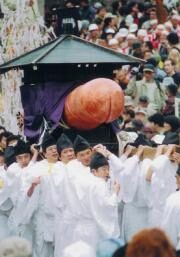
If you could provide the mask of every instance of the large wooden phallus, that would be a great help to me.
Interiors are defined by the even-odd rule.
[[[78,87],[71,92],[66,98],[64,111],[65,119],[69,126],[82,130],[87,130],[95,128],[104,123],[109,123],[118,118],[122,113],[124,106],[124,97],[123,92],[119,85],[115,82],[109,79],[102,78],[98,78],[90,81],[85,84]]]

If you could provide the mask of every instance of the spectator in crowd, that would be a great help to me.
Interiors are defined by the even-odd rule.
[[[180,70],[180,54],[179,39],[178,34],[176,32],[172,32],[168,34],[167,39],[169,43],[170,46],[168,55],[168,59],[170,59],[174,61],[175,67],[176,72],[179,72]]]
[[[140,97],[145,95],[148,96],[148,97],[150,101],[154,106],[154,110],[159,111],[161,111],[164,105],[165,96],[164,92],[161,87],[159,83],[155,80],[154,75],[155,77],[155,70],[154,66],[150,64],[146,64],[143,69],[143,79],[139,81],[136,81],[136,78],[134,78],[130,81],[126,90],[125,93],[133,97],[136,103]]]
[[[167,96],[166,103],[163,109],[162,113],[165,115],[174,115],[175,113],[175,97],[177,93],[177,86],[175,84],[171,84],[166,87],[166,91],[165,91]]]
[[[126,257],[135,257],[133,256],[140,257],[149,256],[154,257],[158,256],[159,257],[175,257],[175,251],[171,243],[163,231],[159,230],[161,229],[153,228],[155,229],[149,229],[143,230],[135,235],[131,241],[129,243],[127,247],[126,253]]]
[[[165,59],[164,65],[164,69],[167,75],[167,77],[171,77],[174,81],[174,84],[178,85],[176,86],[180,85],[180,72],[176,72],[175,69],[175,62],[173,60],[169,59],[167,59],[166,61]]]

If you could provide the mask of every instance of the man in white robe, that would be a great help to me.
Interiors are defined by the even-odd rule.
[[[66,173],[66,179],[64,185],[64,197],[65,207],[61,217],[63,221],[59,223],[58,232],[56,235],[55,246],[55,257],[61,256],[64,248],[76,241],[82,240],[94,247],[99,240],[105,237],[115,236],[116,238],[119,234],[117,212],[117,194],[115,193],[109,196],[109,193],[106,180],[99,177],[93,176],[89,166],[91,162],[92,155],[92,151],[89,144],[84,138],[77,136],[74,145],[74,149],[76,154],[77,160],[74,160],[68,163]],[[107,166],[109,165],[106,159]],[[107,173],[105,177],[107,178]]]
[[[165,146],[161,145],[162,146],[158,146],[155,159],[153,160],[150,168],[152,172],[151,181],[151,191],[150,208],[151,206],[149,213],[149,226],[152,227],[159,227],[161,223],[162,219],[163,211],[167,198],[176,190],[176,183],[175,176],[177,168],[177,164],[171,161],[170,158],[172,151],[173,153],[174,146],[170,145],[166,148]]]
[[[14,152],[15,162],[11,165],[9,167],[7,171],[7,174],[9,179],[13,183],[14,187],[14,191],[12,195],[11,194],[11,199],[13,204],[13,208],[10,214],[8,224],[9,224],[9,228],[12,234],[20,236],[26,238],[31,242],[32,242],[32,230],[30,226],[26,226],[20,225],[19,221],[21,218],[21,211],[19,214],[19,207],[24,200],[24,197],[30,185],[29,184],[29,171],[32,167],[36,161],[38,155],[38,151],[34,149],[33,154],[32,156],[30,146],[23,141],[19,140],[14,148]]]
[[[9,227],[8,224],[8,219],[13,207],[13,203],[12,199],[17,190],[18,190],[17,185],[17,180],[14,180],[14,176],[11,176],[7,171],[11,164],[15,162],[14,152],[14,148],[12,147],[7,147],[4,153],[4,162],[3,166],[0,167],[0,229],[0,239],[6,238],[6,237],[11,235],[12,231]]]
[[[42,146],[43,153],[46,159],[39,162],[31,169],[30,174],[32,183],[27,193],[29,198],[29,202],[27,206],[26,206],[24,218],[24,223],[28,223],[33,217],[33,257],[53,257],[54,253],[53,244],[54,239],[55,219],[55,208],[53,204],[53,192],[50,187],[50,182],[49,184],[50,177],[56,175],[55,177],[58,178],[58,181],[63,180],[64,174],[64,165],[58,161],[58,154],[55,140],[50,135],[46,135],[43,141]],[[30,213],[27,212],[30,210]]]
[[[180,250],[180,167],[179,165],[176,175],[177,191],[172,194],[167,198],[166,203],[164,210],[163,215],[161,226],[164,231],[165,229],[165,231],[171,240],[174,246],[177,250]]]

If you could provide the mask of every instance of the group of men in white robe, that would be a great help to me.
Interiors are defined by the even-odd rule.
[[[174,160],[169,159],[175,147],[171,145],[167,147],[161,145],[157,148],[155,160],[141,158],[145,147],[139,146],[136,154],[132,156],[133,147],[128,146],[120,158],[108,151],[105,146],[99,144],[92,148],[84,138],[77,136],[73,144],[65,134],[61,135],[57,142],[48,133],[41,144],[43,160],[37,161],[39,153],[34,146],[32,155],[30,147],[20,139],[15,146],[5,150],[5,163],[0,169],[0,240],[11,235],[16,235],[26,238],[32,243],[33,251],[33,257],[63,257],[64,251],[67,247],[76,242],[83,241],[89,245],[95,250],[97,245],[101,240],[109,238],[122,238],[126,243],[141,229],[149,227],[160,227],[166,231],[173,243],[176,249],[180,249],[180,206],[180,190],[180,183],[179,154],[174,152]]]

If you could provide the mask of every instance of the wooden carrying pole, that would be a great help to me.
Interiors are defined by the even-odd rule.
[[[142,160],[147,159],[151,159],[152,161],[155,157],[156,153],[156,148],[151,147],[147,146],[145,146],[143,152],[141,159]],[[172,154],[175,152],[176,152],[180,153],[180,146],[178,145],[176,145],[174,149],[174,152]],[[136,148],[132,150],[131,156],[135,155],[137,151],[137,148]],[[165,153],[167,149],[168,145],[167,148],[166,146],[163,153]],[[170,159],[174,160],[173,159],[173,157],[172,159],[170,155]]]

